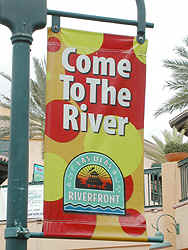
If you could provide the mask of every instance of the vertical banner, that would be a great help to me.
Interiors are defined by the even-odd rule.
[[[45,151],[44,204],[44,235],[50,237],[83,238],[87,239],[147,241],[146,222],[144,216],[144,175],[143,162],[144,158],[143,141],[144,115],[146,59],[147,41],[142,45],[137,42],[135,37],[106,34],[72,30],[68,29],[61,29],[59,33],[53,33],[49,28],[48,35],[47,80],[46,105]]]
[[[30,219],[43,219],[43,185],[37,185],[29,184],[28,189],[28,211],[27,218]],[[0,189],[0,221],[5,221],[7,217],[7,186],[1,186]]]
[[[43,166],[38,164],[34,164],[33,167],[33,180],[31,181],[36,182],[43,182],[44,180],[44,168]]]

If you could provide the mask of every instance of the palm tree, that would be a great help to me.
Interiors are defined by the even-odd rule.
[[[175,127],[174,127],[171,132],[167,130],[165,130],[161,132],[163,136],[163,140],[160,139],[156,136],[152,136],[154,143],[150,142],[151,141],[144,140],[144,151],[146,158],[158,163],[163,163],[167,161],[165,157],[165,151],[166,145],[167,145],[172,142],[178,144],[182,145],[183,143],[184,131],[183,131],[180,133],[177,131]]]
[[[29,127],[29,134],[30,138],[34,138],[35,137],[39,138],[43,138],[44,134],[45,122],[45,93],[46,71],[46,61],[44,60],[40,60],[36,58],[33,58],[34,69],[36,78],[36,80],[30,79],[30,105],[29,116],[30,120]],[[0,115],[0,139],[11,136],[10,135],[10,116],[8,115],[3,115],[5,116]],[[0,106],[1,106],[10,110],[10,107],[11,101],[9,97],[4,95],[1,95],[0,102]],[[7,79],[9,82],[13,82],[12,81],[11,77],[4,73],[0,73],[0,75]]]
[[[169,60],[171,59],[169,59],[164,61],[164,66],[172,71],[172,79],[174,80],[167,81],[166,85],[164,86],[174,91],[173,92],[173,96],[171,97],[163,104],[159,108],[154,114],[155,117],[167,112],[167,113],[171,113],[175,111],[182,111],[183,109],[188,107],[188,37],[184,40],[185,46],[176,47],[175,50],[176,54],[178,55],[178,59]]]

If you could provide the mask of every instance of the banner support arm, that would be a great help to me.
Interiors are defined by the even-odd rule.
[[[164,236],[161,232],[157,232],[155,235],[155,236],[150,237],[149,235],[148,240],[148,242],[158,243],[162,243],[164,240]],[[47,238],[51,239],[53,238],[58,239],[56,238],[58,237],[48,237],[44,236],[44,233],[42,232],[30,232],[29,234],[29,238],[43,238],[47,239]],[[70,238],[62,237],[64,238],[58,238],[59,239],[72,239]],[[140,238],[140,242],[143,242],[142,238],[141,240]],[[136,240],[139,241],[139,239]]]
[[[80,19],[94,21],[106,22],[120,24],[128,25],[137,26],[137,41],[142,44],[145,40],[145,27],[148,28],[153,28],[154,24],[153,23],[145,22],[145,7],[144,2],[143,0],[139,1],[137,0],[138,14],[138,21],[132,20],[123,19],[108,17],[92,15],[69,12],[68,12],[53,10],[47,10],[47,15],[52,15],[52,31],[55,32],[59,32],[60,28],[60,23],[59,18],[62,17],[66,17]]]

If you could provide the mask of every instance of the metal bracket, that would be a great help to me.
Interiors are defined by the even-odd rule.
[[[138,22],[137,31],[137,41],[141,44],[143,44],[145,41],[145,29],[146,25],[145,16],[146,16],[145,11],[145,5],[144,0],[136,0],[137,8],[137,18]]]
[[[9,227],[5,229],[5,239],[12,238],[27,239],[29,239],[30,235],[29,230],[26,228],[19,226],[15,226],[17,227]]]
[[[74,13],[61,11],[51,10],[47,10],[47,14],[52,16],[52,31],[56,33],[59,32],[60,28],[60,18],[61,16],[79,19],[96,21],[105,22],[116,23],[129,25],[133,25],[137,26],[137,35],[136,40],[137,38],[138,43],[143,44],[145,41],[145,28],[148,27],[153,28],[154,25],[150,23],[146,23],[146,13],[144,0],[136,0],[137,10],[137,21],[113,18],[100,16],[82,14],[78,13]]]
[[[151,225],[157,230],[158,233],[159,231],[159,222],[162,217],[167,216],[173,219],[174,223],[173,226],[174,226],[176,231],[176,235],[179,235],[180,233],[180,224],[176,222],[176,221],[175,217],[169,214],[163,214],[158,217],[156,222],[156,226]]]
[[[58,33],[60,30],[60,17],[58,16],[52,15],[52,30],[54,33]]]

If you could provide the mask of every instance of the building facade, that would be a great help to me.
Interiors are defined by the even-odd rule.
[[[65,250],[72,249],[129,249],[133,250],[140,249],[155,249],[166,248],[170,250],[184,250],[188,249],[188,239],[187,235],[188,229],[188,223],[185,222],[188,220],[188,158],[178,162],[169,162],[162,164],[152,164],[154,163],[146,158],[144,159],[145,193],[145,215],[147,226],[148,236],[154,236],[158,230],[159,231],[164,234],[165,242],[161,244],[159,243],[154,244],[137,242],[122,242],[77,240],[59,239],[30,239],[28,242],[28,250],[34,249],[47,250],[52,248]],[[43,168],[44,165],[42,157],[42,141],[37,139],[29,141],[29,188],[31,192],[29,199],[36,202],[33,197],[37,192],[41,194],[38,201],[40,203],[42,199],[43,185],[40,173],[41,172],[35,172],[37,166],[39,171]],[[2,215],[2,210],[5,213],[6,208],[2,201],[2,194],[5,190],[8,184],[7,180],[4,180],[1,185],[0,191],[1,197],[0,212],[2,216],[0,219],[0,240],[1,238],[0,250],[5,249],[4,231],[6,226],[6,214]],[[33,212],[35,208],[42,210],[42,207],[32,205],[33,209],[28,217],[28,227],[31,232],[42,232],[42,213],[41,211],[38,215]],[[0,146],[1,150],[0,157],[5,164],[6,165],[8,158],[7,152],[8,144],[8,140],[4,140],[0,141]]]

